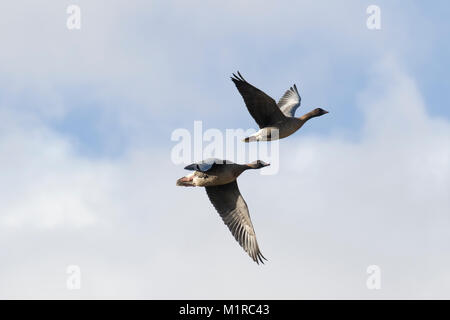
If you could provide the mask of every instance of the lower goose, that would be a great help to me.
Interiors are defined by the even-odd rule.
[[[210,159],[208,160],[186,166],[185,169],[194,171],[192,174],[178,179],[176,184],[177,186],[196,187],[194,186],[204,187],[211,202],[237,241],[253,260],[258,263],[264,263],[262,259],[267,260],[262,254],[258,245],[255,232],[250,217],[248,207],[239,190],[236,179],[243,171],[250,169],[259,169],[270,165],[260,160],[247,164],[243,165],[217,159]]]

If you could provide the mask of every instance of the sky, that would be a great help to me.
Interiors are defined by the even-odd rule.
[[[103,0],[43,1],[19,0],[0,3],[0,70],[0,262],[0,298],[124,299],[348,299],[450,299],[450,171],[450,83],[448,77],[450,46],[448,41],[450,4],[446,1],[340,1],[170,1],[109,1]],[[277,99],[295,82],[302,97],[302,106],[296,111],[298,116],[320,106],[331,113],[307,123],[299,132],[279,142],[279,173],[267,177],[248,171],[239,178],[240,190],[246,200],[262,252],[270,261],[259,267],[239,247],[200,188],[179,188],[174,182],[187,172],[171,161],[172,132],[181,127],[193,132],[194,121],[202,120],[204,129],[257,128],[229,77],[238,69],[249,82]],[[374,4],[381,8],[381,30],[368,30],[366,7]],[[81,8],[81,30],[67,29],[67,6],[76,4]],[[381,271],[381,289],[370,291],[366,285],[369,265],[378,265]],[[71,290],[67,287],[69,265],[77,265],[81,273],[81,289]]]

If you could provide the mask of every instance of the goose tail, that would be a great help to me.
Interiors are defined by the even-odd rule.
[[[257,141],[257,138],[254,136],[250,136],[248,137],[247,137],[244,139],[242,141],[247,143],[255,141]]]
[[[183,177],[177,180],[176,182],[176,186],[193,187],[195,187],[194,183],[192,178],[187,176],[188,177]]]

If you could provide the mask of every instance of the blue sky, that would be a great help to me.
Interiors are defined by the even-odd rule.
[[[77,0],[72,2],[34,1],[2,2],[0,17],[6,27],[1,29],[0,76],[0,166],[8,175],[2,188],[4,203],[0,208],[0,226],[11,251],[26,250],[30,238],[50,247],[39,267],[42,278],[57,283],[65,276],[55,273],[68,261],[77,260],[92,275],[89,289],[73,295],[57,286],[51,287],[27,278],[27,257],[14,256],[10,265],[0,269],[0,279],[9,285],[0,287],[0,297],[21,297],[29,280],[32,284],[27,293],[32,297],[204,297],[207,291],[214,297],[232,297],[232,289],[209,270],[198,289],[186,289],[191,283],[165,284],[158,279],[149,279],[148,287],[138,282],[145,272],[144,265],[155,272],[167,269],[181,279],[188,271],[200,277],[205,268],[221,271],[220,255],[202,256],[219,245],[228,261],[241,258],[232,266],[247,276],[255,271],[224,231],[220,219],[210,219],[212,210],[202,191],[173,190],[173,184],[184,171],[170,162],[171,132],[178,128],[193,129],[193,120],[202,120],[204,129],[257,128],[229,77],[238,69],[249,82],[277,99],[295,82],[303,99],[298,115],[320,106],[331,113],[306,125],[299,133],[281,142],[282,172],[267,183],[293,187],[285,193],[294,198],[303,193],[302,202],[317,199],[297,216],[296,208],[276,200],[264,206],[250,197],[262,192],[256,175],[243,179],[252,215],[275,262],[266,270],[269,286],[243,290],[240,297],[448,297],[449,275],[444,270],[450,263],[424,244],[448,242],[442,228],[450,224],[444,213],[448,213],[449,169],[449,42],[449,1],[433,1],[432,5],[421,1],[307,1],[239,2],[130,1]],[[387,290],[376,296],[361,287],[338,291],[346,282],[357,285],[367,262],[377,260],[384,261],[391,275],[400,273],[404,264],[429,261],[396,282],[402,290]],[[282,270],[287,276],[297,272],[296,266],[305,272],[300,282],[304,290],[280,288],[274,279]],[[81,30],[66,29],[66,7],[72,3],[81,6]],[[366,8],[373,3],[381,7],[381,30],[366,29]],[[282,253],[284,227],[299,236],[295,257]],[[100,270],[118,260],[110,245],[126,250],[127,244],[136,248],[125,253],[130,264],[120,262],[106,274]],[[391,257],[412,250],[408,243],[396,242],[401,229],[417,251],[404,259]],[[184,202],[201,203],[189,219],[177,215],[185,210]],[[191,227],[194,233],[206,232],[205,237],[193,237],[187,230],[173,228],[173,220]],[[77,245],[82,237],[81,247],[98,240],[99,257],[92,249],[81,250]],[[331,263],[341,275],[342,283],[323,270]],[[180,256],[187,265],[185,271],[166,265],[176,263],[173,257]],[[380,229],[387,230],[383,241],[376,245],[367,235],[377,236]],[[153,246],[156,238],[167,237],[165,250]],[[417,288],[410,288],[408,280],[420,273]],[[335,243],[336,256],[330,255],[326,240]],[[51,242],[65,242],[75,255],[56,245]],[[269,210],[284,218],[286,226],[269,214]],[[363,271],[345,269],[350,262],[361,267]],[[117,280],[117,286],[107,286],[109,276]],[[142,264],[135,276],[131,276],[134,264]],[[223,286],[223,291],[208,287],[208,283]],[[11,271],[19,265],[21,270],[15,278]],[[324,191],[328,201],[315,197]],[[315,247],[304,247],[301,243],[318,243]],[[337,210],[342,220],[328,214]],[[371,230],[363,230],[360,225],[372,225]],[[276,264],[288,260],[289,268]],[[351,243],[360,236],[360,247]],[[347,195],[358,194],[354,203]],[[275,192],[274,199],[287,197]],[[372,247],[373,256],[363,250]],[[435,275],[428,278],[421,270]],[[260,279],[251,275],[251,283]]]
[[[350,130],[350,136],[360,128],[361,116],[356,108],[357,98],[355,94],[367,84],[368,73],[374,61],[387,53],[395,54],[402,65],[416,80],[426,101],[431,115],[449,117],[448,108],[442,101],[448,101],[448,79],[444,72],[449,49],[445,39],[448,29],[444,13],[448,8],[446,1],[435,2],[432,7],[412,1],[407,4],[383,2],[381,31],[371,31],[364,28],[368,2],[349,2],[348,11],[323,1],[309,11],[289,12],[289,22],[283,21],[283,9],[293,3],[266,6],[274,11],[271,15],[273,22],[266,21],[265,7],[252,16],[227,7],[219,19],[215,16],[221,12],[220,6],[207,5],[184,14],[183,9],[177,9],[177,2],[146,7],[140,2],[128,7],[112,5],[99,16],[97,11],[103,5],[86,5],[83,11],[83,26],[81,31],[56,30],[52,33],[50,28],[57,28],[57,8],[65,8],[62,3],[50,12],[40,8],[36,31],[25,27],[24,36],[36,37],[36,46],[22,46],[31,56],[23,56],[31,70],[38,77],[45,76],[45,86],[64,106],[62,114],[55,119],[46,119],[54,130],[77,141],[80,151],[92,155],[119,155],[129,141],[128,127],[123,123],[124,110],[130,110],[127,115],[141,127],[152,128],[153,144],[167,138],[174,127],[188,127],[194,119],[202,119],[212,127],[222,128],[254,126],[229,78],[230,74],[238,69],[253,83],[269,93],[277,99],[291,83],[297,83],[302,91],[304,109],[322,105],[334,112],[333,120],[327,119],[316,124],[314,131],[325,134],[338,129]],[[48,97],[33,81],[33,76],[25,81],[26,71],[17,72],[12,65],[2,80],[21,89],[20,96],[9,94],[8,89],[3,93],[20,106],[34,110],[32,103]],[[316,14],[311,24],[302,21],[309,12]],[[109,139],[112,131],[116,134],[113,145],[102,142]],[[8,46],[13,52],[16,39],[9,42]],[[341,16],[341,10],[358,14]],[[20,63],[21,56],[15,57],[15,63]],[[175,90],[180,94],[169,94],[170,90]],[[19,20],[10,19],[20,27]],[[45,23],[43,16],[50,17]],[[33,5],[28,5],[32,14]],[[38,29],[42,23],[46,28]]]

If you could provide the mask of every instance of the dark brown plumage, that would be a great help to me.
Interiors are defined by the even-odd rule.
[[[263,128],[275,125],[276,123],[284,121],[286,118],[278,106],[274,99],[273,99],[265,93],[247,82],[238,71],[238,75],[233,74],[232,80],[243,98],[248,110],[257,123],[260,128]]]
[[[295,84],[287,90],[276,105],[275,100],[262,91],[247,82],[239,72],[237,72],[238,75],[233,74],[232,80],[243,98],[248,111],[255,120],[260,128],[259,131],[245,138],[243,142],[262,141],[269,141],[281,139],[291,135],[302,127],[309,119],[326,114],[328,111],[318,108],[298,118],[294,116],[301,102],[301,98]]]
[[[264,263],[262,259],[267,260],[262,254],[258,245],[255,232],[251,221],[247,205],[240,192],[236,180],[228,184],[208,187],[205,188],[208,196],[211,202],[235,238],[241,246],[256,263]]]

